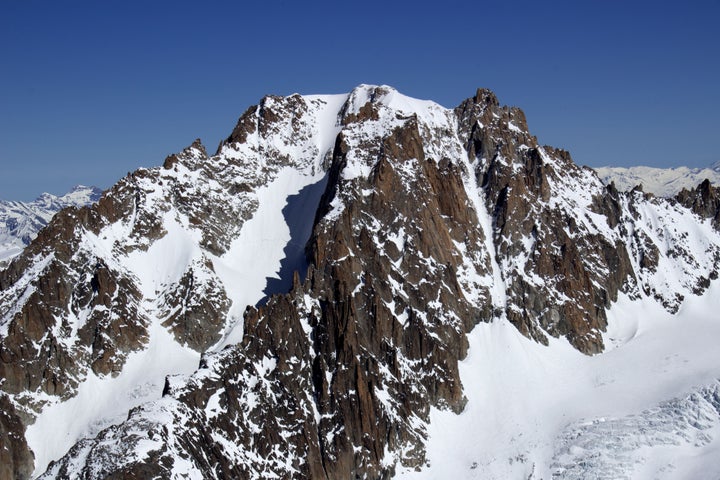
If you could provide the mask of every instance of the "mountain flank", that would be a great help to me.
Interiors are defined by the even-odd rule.
[[[519,108],[501,106],[493,92],[481,89],[453,110],[404,96],[390,87],[361,85],[347,95],[267,97],[243,114],[230,135],[211,156],[199,140],[166,160],[162,167],[139,170],[122,179],[90,207],[64,209],[0,275],[0,399],[6,406],[0,430],[6,472],[16,477],[65,478],[391,478],[401,472],[427,470],[432,411],[462,414],[469,407],[460,364],[469,354],[469,334],[483,324],[509,324],[526,339],[551,351],[560,342],[582,356],[601,356],[608,348],[609,311],[619,302],[652,302],[670,316],[712,286],[720,265],[717,189],[706,182],[672,200],[604,184],[592,169],[576,166],[568,152],[538,144]],[[88,409],[99,390],[106,403]],[[68,441],[47,442],[55,434]]]

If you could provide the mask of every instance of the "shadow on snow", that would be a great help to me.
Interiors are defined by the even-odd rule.
[[[321,197],[327,185],[328,175],[326,174],[322,179],[301,189],[298,193],[287,197],[286,204],[282,211],[285,222],[289,228],[290,238],[283,251],[285,256],[281,261],[278,277],[266,277],[266,286],[263,292],[264,296],[255,306],[261,306],[266,304],[270,296],[279,293],[288,293],[292,287],[293,274],[297,270],[302,280],[307,272],[308,264],[305,254],[305,247],[313,229],[315,216]]]

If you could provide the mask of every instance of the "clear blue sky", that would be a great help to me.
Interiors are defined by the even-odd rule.
[[[360,83],[389,84],[408,95],[454,107],[481,86],[494,90],[502,103],[523,108],[531,130],[542,143],[569,149],[577,163],[595,166],[609,165],[704,166],[720,160],[720,133],[720,1],[648,2],[617,1],[531,2],[475,1],[407,2],[385,1],[327,2],[267,0],[263,2],[80,1],[1,0],[0,13],[0,198],[30,200],[43,191],[59,194],[79,183],[108,187],[137,166],[153,167],[200,136],[210,151],[230,133],[239,115],[266,94],[345,93]]]

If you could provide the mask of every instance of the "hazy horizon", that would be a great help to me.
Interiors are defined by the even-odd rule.
[[[405,95],[434,101],[451,109],[481,86],[495,91],[501,104],[519,107],[525,111],[531,133],[542,143],[569,150],[577,164],[600,166],[707,167],[720,160],[715,145],[720,94],[720,44],[714,23],[720,10],[718,1],[666,7],[648,3],[586,5],[567,2],[510,4],[466,2],[403,5],[373,1],[358,6],[317,2],[303,6],[274,0],[260,6],[218,2],[201,6],[188,2],[169,2],[105,4],[79,0],[66,5],[47,1],[8,2],[0,19],[0,46],[6,74],[0,77],[0,199],[30,201],[43,192],[62,194],[78,183],[106,188],[135,168],[156,166],[199,136],[210,151],[231,132],[239,115],[265,95],[344,93],[362,83],[391,85]]]

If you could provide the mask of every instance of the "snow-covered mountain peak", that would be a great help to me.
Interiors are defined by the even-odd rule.
[[[401,116],[405,116],[416,115],[424,120],[433,118],[429,112],[438,111],[443,111],[447,109],[432,101],[426,100],[419,100],[402,94],[392,87],[385,85],[380,86],[370,85],[360,85],[354,89],[349,95],[345,106],[343,110],[345,115],[359,115],[362,108],[369,104],[384,107]]]
[[[256,169],[275,168],[286,166],[300,169],[313,176],[327,168],[327,155],[332,151],[339,128],[339,112],[348,95],[321,95],[303,96],[295,94],[287,97],[266,96],[259,105],[251,107],[241,116],[233,132],[219,147],[217,154],[228,159],[242,159],[245,164],[251,162]]]
[[[67,206],[85,206],[96,202],[100,197],[102,193],[101,189],[92,186],[76,185],[68,192],[60,196],[52,194],[46,192],[41,194],[36,200],[31,203],[39,207],[58,210]]]
[[[556,388],[566,406],[604,392],[591,379],[594,364],[618,373],[611,359],[635,345],[633,329],[651,328],[652,321],[630,323],[613,309],[644,303],[657,318],[670,319],[707,290],[717,292],[720,235],[709,220],[719,214],[719,193],[706,183],[679,202],[604,187],[593,171],[576,166],[567,152],[537,145],[519,108],[501,106],[492,92],[481,89],[452,111],[430,101],[411,99],[386,86],[362,85],[345,95],[268,96],[246,111],[213,156],[198,141],[166,159],[163,166],[138,170],[119,181],[90,209],[63,211],[0,276],[0,401],[6,414],[0,418],[0,440],[13,448],[0,464],[31,470],[40,475],[53,460],[44,478],[98,478],[115,475],[170,478],[391,478],[395,473],[437,476],[436,420],[480,432],[500,431],[501,445],[488,441],[457,454],[463,471],[554,475],[592,441],[573,442],[572,432],[594,435],[603,429],[585,428],[579,417],[598,414],[597,406],[573,409],[567,421],[556,415],[549,426],[529,433],[530,444],[516,439],[544,412],[552,415]],[[524,401],[522,374],[493,381],[494,376],[531,370],[529,389],[541,402]],[[486,412],[516,411],[534,416],[515,423]],[[543,369],[551,378],[549,390],[540,382]],[[561,450],[553,450],[555,434],[561,436]],[[466,371],[496,365],[497,371]],[[697,354],[699,372],[707,359]],[[590,372],[575,380],[572,371]]]

